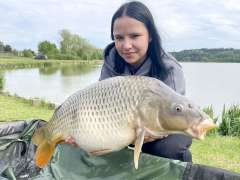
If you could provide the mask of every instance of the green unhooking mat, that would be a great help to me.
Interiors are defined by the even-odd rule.
[[[154,156],[142,153],[140,158],[138,171],[134,169],[133,160],[133,151],[127,148],[120,151],[97,157],[93,156],[90,156],[81,149],[65,144],[57,145],[54,156],[48,166],[42,169],[36,168],[34,161],[34,156],[36,148],[31,142],[31,138],[34,130],[46,122],[39,120],[30,120],[28,121],[22,121],[7,123],[0,123],[0,180],[11,179],[55,180],[59,179],[74,180],[83,180],[87,179],[96,180],[119,180],[117,179],[132,180],[138,179],[147,180],[200,180],[240,180],[240,174],[230,172],[222,169],[182,162]]]

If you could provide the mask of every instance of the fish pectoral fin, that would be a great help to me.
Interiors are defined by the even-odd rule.
[[[51,158],[54,152],[55,146],[53,146],[53,144],[48,143],[50,142],[45,141],[41,143],[38,147],[36,153],[36,157],[35,162],[36,160],[36,165],[41,168],[43,168],[46,164],[47,166],[47,164]]]
[[[42,140],[40,145],[38,147],[36,153],[36,165],[41,168],[43,168],[49,162],[53,155],[55,148],[56,145],[60,142],[64,140],[62,134],[57,134],[59,135],[54,136],[52,140],[50,141],[49,141],[46,139]]]
[[[137,137],[135,141],[134,154],[134,163],[135,169],[138,169],[138,163],[142,147],[144,141],[145,131],[143,128],[139,128],[138,130],[137,128]]]

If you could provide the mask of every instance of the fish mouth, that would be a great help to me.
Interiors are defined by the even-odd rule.
[[[217,127],[218,126],[214,123],[213,122],[211,118],[207,118],[209,119],[206,119],[200,122],[199,124],[195,125],[194,125],[186,130],[185,132],[191,136],[197,139],[202,140],[203,140],[207,132],[212,129]]]

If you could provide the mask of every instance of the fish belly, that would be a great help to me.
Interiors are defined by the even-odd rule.
[[[134,129],[129,128],[115,129],[93,129],[89,128],[84,131],[77,133],[79,134],[72,135],[75,137],[76,141],[80,148],[81,148],[88,152],[101,151],[107,150],[110,151],[117,151],[127,146],[133,142],[135,138],[135,133]]]

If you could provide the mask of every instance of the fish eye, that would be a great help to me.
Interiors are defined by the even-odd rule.
[[[176,105],[175,108],[176,112],[182,112],[183,110],[183,106],[181,105]]]

